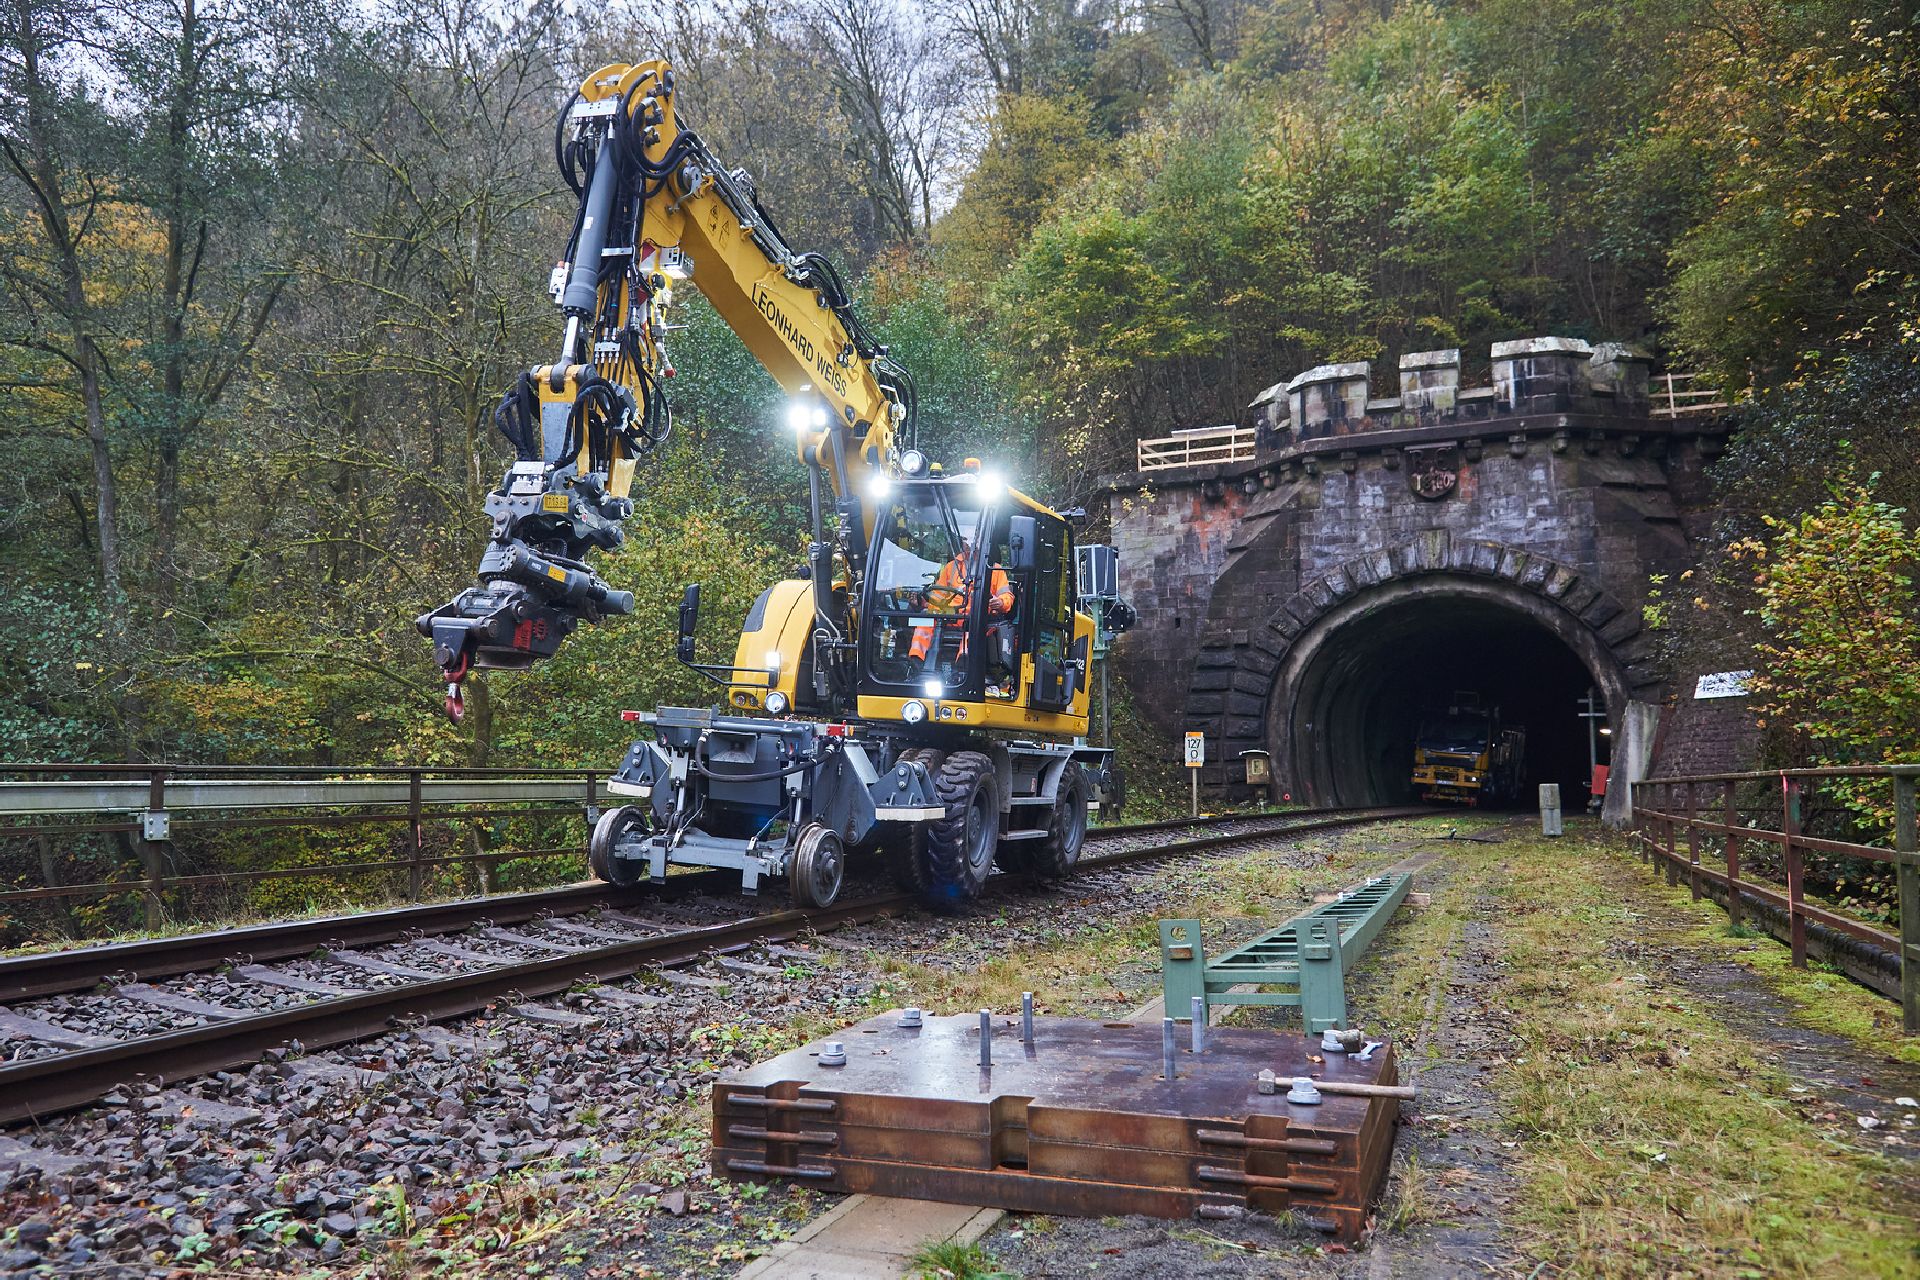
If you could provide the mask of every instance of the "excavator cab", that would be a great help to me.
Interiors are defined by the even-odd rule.
[[[879,511],[869,555],[868,600],[861,637],[862,677],[875,691],[974,701],[982,699],[991,655],[984,636],[990,613],[1002,632],[1014,597],[1004,565],[1005,517],[981,502],[975,485],[963,491],[942,482],[924,482],[900,487]],[[1001,660],[997,674],[1005,679],[1008,665]]]
[[[1085,644],[1075,647],[1071,533],[1063,518],[989,478],[970,474],[895,484],[875,506],[859,641],[861,713],[886,711],[866,706],[869,699],[899,703],[896,717],[912,725],[918,716],[968,725],[986,724],[1019,707],[1065,712],[1084,689]]]

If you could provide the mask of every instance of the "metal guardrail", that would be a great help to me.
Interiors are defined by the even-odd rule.
[[[0,817],[44,817],[57,815],[117,813],[142,814],[326,807],[474,804],[505,801],[578,801],[586,795],[582,780],[546,782],[521,779],[425,780],[424,771],[415,771],[421,778],[417,786],[410,777],[379,781],[280,781],[257,779],[160,779],[158,794],[147,781],[67,781],[0,783]]]
[[[42,884],[30,888],[0,884],[0,904],[144,895],[148,928],[159,926],[168,894],[290,877],[334,879],[370,873],[406,873],[408,901],[419,901],[427,875],[433,868],[462,865],[478,868],[482,893],[503,860],[581,857],[584,842],[552,848],[473,848],[439,855],[428,850],[431,825],[577,815],[592,825],[603,790],[604,771],[449,769],[417,767],[246,767],[137,765],[0,764],[0,841],[31,840],[38,845]],[[189,874],[180,874],[171,855],[178,834],[240,828],[359,826],[369,823],[402,826],[395,857]],[[53,844],[102,835],[123,840],[139,878],[62,883]]]
[[[1255,456],[1256,432],[1252,429],[1230,425],[1177,432],[1169,436],[1137,440],[1137,468],[1143,471],[1166,469],[1199,464],[1249,460]]]
[[[1160,921],[1163,991],[1168,1016],[1179,1017],[1195,1000],[1206,1015],[1214,1004],[1299,1006],[1304,1029],[1310,1034],[1347,1026],[1344,978],[1408,895],[1412,876],[1402,873],[1372,878],[1212,960],[1204,954],[1201,922],[1195,918]],[[1238,985],[1295,987],[1293,991],[1233,991]]]
[[[1816,768],[1647,779],[1632,785],[1635,838],[1650,861],[1664,868],[1669,883],[1677,886],[1684,875],[1696,901],[1707,884],[1723,888],[1731,921],[1741,924],[1743,894],[1785,913],[1793,965],[1805,967],[1808,920],[1893,953],[1899,960],[1903,1028],[1920,1034],[1920,844],[1916,838],[1916,784],[1920,782],[1920,764],[1870,767]],[[1896,870],[1900,924],[1898,936],[1804,899],[1804,857],[1810,851],[1892,864]],[[1838,778],[1891,783],[1894,818],[1890,847],[1809,836],[1803,830],[1803,801],[1811,784]],[[1744,847],[1749,840],[1779,847],[1785,883],[1757,878],[1745,863]],[[1764,819],[1756,804],[1741,802],[1742,786],[1778,784],[1778,801],[1768,800]],[[1716,870],[1702,862],[1703,837],[1720,840],[1724,870]],[[1777,818],[1778,827],[1761,825]]]

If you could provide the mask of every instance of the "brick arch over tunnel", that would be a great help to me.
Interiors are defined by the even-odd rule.
[[[1459,540],[1438,533],[1344,562],[1283,601],[1251,632],[1208,638],[1188,699],[1187,721],[1221,745],[1219,780],[1233,786],[1242,751],[1265,748],[1273,756],[1274,790],[1310,804],[1385,803],[1404,799],[1411,765],[1410,726],[1420,696],[1444,698],[1459,681],[1460,654],[1479,655],[1489,664],[1488,682],[1551,710],[1554,736],[1536,739],[1544,749],[1560,744],[1563,768],[1543,775],[1572,788],[1584,777],[1584,730],[1572,701],[1590,685],[1599,689],[1616,730],[1615,760],[1625,765],[1623,780],[1640,775],[1656,714],[1651,702],[1660,680],[1636,614],[1568,565],[1501,543]],[[1617,821],[1628,802],[1623,787],[1609,789],[1608,814]],[[1579,760],[1566,761],[1567,733],[1579,732]],[[1570,811],[1581,804],[1577,793],[1566,796]]]

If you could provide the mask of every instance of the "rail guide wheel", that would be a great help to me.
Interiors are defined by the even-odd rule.
[[[647,815],[636,806],[622,806],[605,811],[596,824],[589,841],[588,854],[589,869],[596,878],[621,888],[631,888],[644,878],[643,865],[635,861],[615,858],[614,852],[619,843],[630,834],[643,833],[649,829]]]
[[[835,902],[844,881],[846,861],[843,843],[836,833],[819,822],[809,822],[799,833],[789,870],[790,893],[799,908],[825,908]]]

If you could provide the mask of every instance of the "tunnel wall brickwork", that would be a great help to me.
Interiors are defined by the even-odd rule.
[[[1658,736],[1649,777],[1682,777],[1753,769],[1760,755],[1761,729],[1749,696],[1696,700],[1682,687]]]
[[[1375,399],[1367,364],[1323,366],[1267,390],[1248,408],[1258,445],[1252,459],[1130,474],[1106,482],[1113,541],[1120,554],[1122,591],[1140,613],[1140,624],[1116,646],[1115,658],[1146,715],[1167,731],[1201,729],[1213,745],[1202,782],[1224,798],[1246,798],[1238,752],[1267,746],[1269,725],[1288,705],[1281,663],[1293,641],[1334,608],[1384,585],[1426,579],[1437,593],[1469,579],[1505,583],[1546,610],[1561,610],[1591,632],[1605,652],[1611,712],[1619,719],[1627,701],[1659,703],[1671,692],[1639,624],[1650,573],[1678,573],[1693,564],[1709,501],[1705,467],[1724,444],[1724,420],[1712,415],[1661,417],[1650,414],[1646,359],[1616,345],[1544,338],[1493,346],[1493,385],[1461,390],[1457,351],[1422,353],[1402,359],[1399,397]]]

